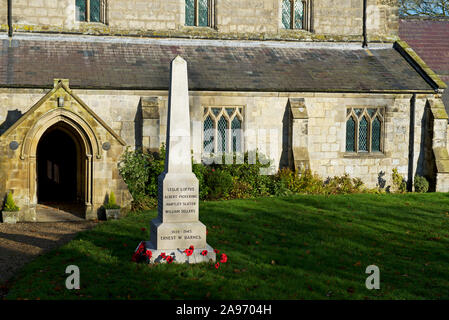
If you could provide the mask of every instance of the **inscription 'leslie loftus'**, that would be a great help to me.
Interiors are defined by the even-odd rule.
[[[187,191],[194,192],[195,190],[195,188],[193,187],[180,187],[182,188],[176,187],[170,187],[166,189],[168,190],[166,191],[171,192],[183,192]]]

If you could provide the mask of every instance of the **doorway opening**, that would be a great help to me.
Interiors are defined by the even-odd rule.
[[[69,221],[70,214],[80,218],[84,218],[85,210],[85,161],[83,161],[83,154],[85,154],[84,145],[80,136],[72,127],[64,122],[60,122],[52,126],[44,133],[39,141],[37,148],[37,192],[38,208],[42,215],[47,216],[49,220],[61,219],[64,214]]]

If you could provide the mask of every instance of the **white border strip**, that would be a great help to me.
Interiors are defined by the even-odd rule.
[[[349,50],[365,50],[360,43],[347,43],[341,42],[337,43],[333,42],[279,41],[226,40],[192,39],[168,38],[136,38],[128,37],[79,35],[31,34],[15,33],[11,40],[48,41],[73,42],[96,43],[138,44],[177,46],[206,46],[227,47],[274,48],[289,48],[312,49],[326,49]],[[392,49],[393,43],[370,43],[367,49],[371,50],[382,49]],[[0,34],[0,40],[7,40],[10,38],[5,34]]]

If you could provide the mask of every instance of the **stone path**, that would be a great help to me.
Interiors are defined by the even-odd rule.
[[[76,205],[66,204],[51,203],[49,204],[38,204],[36,208],[36,222],[57,222],[80,221],[84,221],[82,210],[80,206]]]
[[[49,250],[56,248],[72,240],[78,232],[89,229],[95,226],[97,222],[82,220],[84,221],[74,221],[43,223],[36,222],[9,224],[0,223],[0,301],[7,292],[9,283],[7,281],[13,277],[23,266]]]

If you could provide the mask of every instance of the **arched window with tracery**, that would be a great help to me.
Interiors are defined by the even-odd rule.
[[[346,127],[346,152],[362,153],[377,152],[383,152],[383,140],[384,108],[347,108]]]
[[[243,107],[227,107],[207,107],[204,109],[203,124],[203,153],[210,154],[237,153],[243,153]]]

